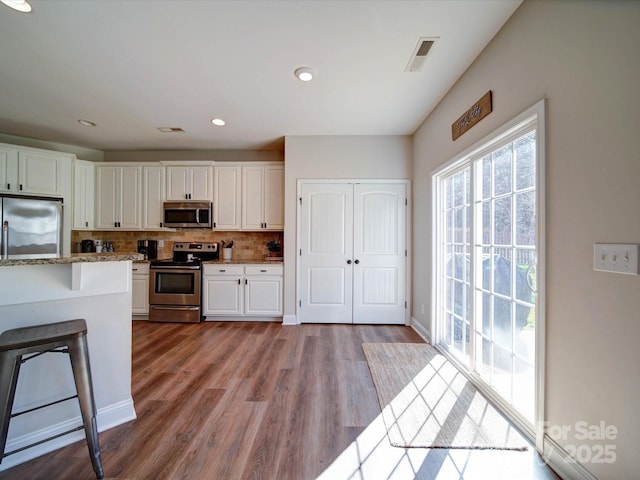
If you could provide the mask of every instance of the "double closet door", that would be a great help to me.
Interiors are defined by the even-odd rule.
[[[299,270],[300,274],[298,320],[303,323],[405,324],[407,319],[406,296],[406,249],[407,183],[301,183],[299,213],[300,228],[299,247]]]

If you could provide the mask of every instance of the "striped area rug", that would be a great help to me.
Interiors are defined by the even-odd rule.
[[[527,450],[529,443],[448,360],[428,344],[386,343],[365,343],[363,347],[377,392],[384,422],[392,445],[405,448],[413,447],[478,449]]]

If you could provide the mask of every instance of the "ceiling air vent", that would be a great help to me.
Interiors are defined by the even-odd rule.
[[[183,133],[186,131],[185,130],[179,127],[157,127],[158,130],[163,133]]]
[[[414,51],[405,70],[405,71],[410,72],[416,72],[421,70],[423,66],[427,56],[430,51],[438,38],[439,37],[424,37],[420,38]]]

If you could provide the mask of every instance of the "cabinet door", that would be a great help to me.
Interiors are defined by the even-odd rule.
[[[262,230],[264,221],[263,217],[264,199],[264,167],[243,167],[242,172],[242,228],[249,230]]]
[[[239,230],[241,227],[241,166],[225,166],[223,167],[215,167],[214,175],[213,228],[220,231]]]
[[[143,169],[143,185],[142,228],[149,229],[159,228],[162,226],[163,216],[162,204],[164,200],[165,190],[165,170],[163,166],[145,166]]]
[[[61,195],[62,173],[61,157],[55,155],[37,152],[26,152],[20,151],[18,159],[18,175],[19,183],[18,188],[19,192],[46,195]]]
[[[149,274],[139,274],[135,273],[136,268],[134,263],[134,272],[132,276],[132,315],[148,315],[149,311]]]
[[[264,167],[264,220],[265,228],[271,230],[284,230],[284,168],[280,166]]]
[[[74,182],[73,205],[73,229],[93,229],[94,223],[94,210],[95,190],[94,186],[95,180],[95,166],[89,162],[77,161],[74,167]]]
[[[18,176],[17,165],[18,151],[15,149],[4,147],[0,147],[0,193],[7,193],[17,191],[18,187],[18,182],[17,177]]]
[[[203,315],[241,315],[243,306],[243,285],[240,276],[230,275],[203,275]]]
[[[140,185],[141,167],[121,167],[120,187],[119,196],[120,201],[119,228],[138,229],[141,225],[141,190]]]
[[[189,199],[194,200],[200,200],[211,201],[213,197],[212,192],[212,167],[208,166],[195,166],[190,168],[191,173],[190,176],[190,180],[188,192],[190,194]]]
[[[244,311],[245,315],[255,315],[280,316],[283,314],[282,301],[282,289],[283,281],[282,277],[260,276],[246,276]]]
[[[170,201],[179,200],[184,200],[188,198],[187,195],[189,192],[189,186],[191,182],[191,178],[192,172],[190,168],[178,166],[166,166],[166,199]]]
[[[96,229],[113,229],[118,219],[117,213],[120,207],[120,200],[118,197],[119,191],[118,184],[120,176],[120,171],[118,167],[98,166],[96,169],[96,198],[97,202],[96,215]]]

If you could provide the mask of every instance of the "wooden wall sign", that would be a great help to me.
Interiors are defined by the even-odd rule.
[[[460,117],[452,124],[452,141],[454,141],[464,133],[470,129],[482,119],[490,113],[492,112],[492,92],[490,90]]]

